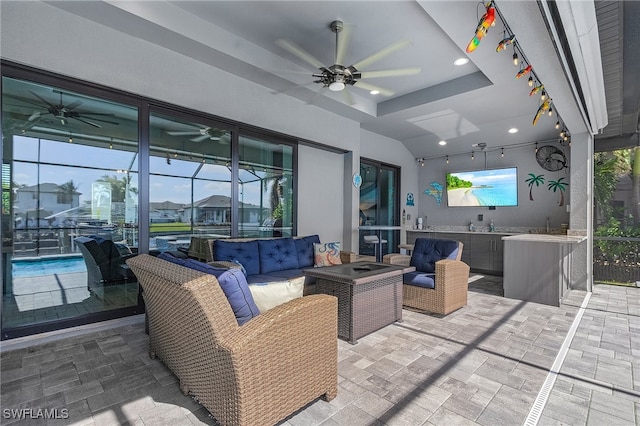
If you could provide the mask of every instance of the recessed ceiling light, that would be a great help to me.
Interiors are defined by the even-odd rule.
[[[370,93],[372,95],[376,95],[380,93],[378,90],[371,90]]]
[[[439,140],[439,145],[443,146],[447,144],[447,142],[443,140],[441,140],[440,142]]]
[[[454,61],[454,65],[459,66],[461,66],[467,64],[469,61],[469,59],[465,57],[460,57],[462,58],[459,58]]]
[[[512,134],[519,132],[518,131],[518,129],[516,128],[511,128],[507,131]]]

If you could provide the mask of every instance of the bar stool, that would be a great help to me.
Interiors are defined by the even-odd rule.
[[[364,242],[370,244],[374,245],[374,253],[377,262],[381,262],[382,243],[383,244],[387,243],[387,240],[383,239],[381,240],[375,235],[365,235],[364,238]]]

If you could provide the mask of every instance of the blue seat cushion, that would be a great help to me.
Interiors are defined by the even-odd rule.
[[[295,244],[298,258],[298,268],[309,268],[314,266],[314,248],[313,244],[315,243],[320,244],[320,239],[318,235],[311,235],[303,237],[294,239]]]
[[[282,238],[260,240],[257,241],[259,250],[260,268],[260,273],[263,274],[275,271],[279,271],[298,268],[298,256],[296,250],[296,246],[292,237]]]
[[[440,260],[447,259],[456,259],[458,252],[458,242],[453,240],[447,240],[423,238],[417,238],[415,242],[410,262],[410,266],[414,266],[418,272],[431,273],[435,273],[435,263]]]
[[[237,320],[239,325],[242,325],[254,317],[258,316],[260,312],[253,298],[244,275],[239,269],[231,269],[214,267],[205,263],[197,261],[193,259],[183,259],[177,258],[168,253],[160,253],[158,258],[198,271],[216,276],[221,288],[227,298]]]
[[[254,275],[260,273],[260,262],[258,244],[257,240],[247,241],[227,241],[218,239],[214,241],[214,260],[219,261],[240,262],[245,268],[247,275]]]
[[[432,289],[435,288],[435,273],[410,272],[403,275],[403,283],[419,287],[428,288]]]

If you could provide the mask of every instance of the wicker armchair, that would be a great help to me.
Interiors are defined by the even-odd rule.
[[[179,379],[181,389],[185,394],[190,393],[223,425],[273,425],[320,396],[329,401],[337,395],[337,300],[334,296],[314,295],[295,299],[262,313],[240,327],[231,308],[215,277],[143,254],[127,261],[142,286],[149,321],[150,357],[158,356]]]
[[[454,259],[443,259],[435,262],[435,288],[428,288],[407,284],[405,279],[403,286],[403,306],[438,314],[446,315],[466,305],[468,288],[469,266],[461,260],[463,245],[460,241],[458,245],[457,254]],[[412,255],[394,253],[385,255],[383,259],[383,263],[410,266]]]

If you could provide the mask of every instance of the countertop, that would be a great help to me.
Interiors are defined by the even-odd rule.
[[[485,234],[504,235],[511,236],[517,234],[512,232],[496,231],[490,231],[480,230],[476,231],[462,230],[455,230],[433,229],[425,229],[421,230],[413,229],[408,229],[407,232],[428,233],[435,232],[444,233],[448,233],[471,234]]]
[[[536,242],[559,243],[577,244],[587,239],[587,236],[571,235],[560,235],[538,234],[516,234],[518,235],[506,236],[501,239],[508,241],[515,241]]]

